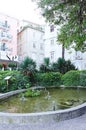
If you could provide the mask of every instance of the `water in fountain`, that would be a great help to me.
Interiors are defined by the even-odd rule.
[[[86,90],[84,89],[80,89],[79,87],[79,91],[78,93],[77,89],[72,89],[74,88],[68,89],[64,89],[64,91],[61,89],[53,88],[55,89],[49,89],[49,94],[46,90],[46,93],[45,90],[41,92],[41,95],[36,97],[24,97],[24,94],[22,93],[18,95],[16,95],[0,102],[0,112],[7,111],[5,112],[21,113],[25,113],[42,112],[51,111],[65,109],[79,105],[83,103],[84,102],[86,102]],[[47,95],[50,95],[50,97],[49,99]],[[47,97],[46,99],[43,97]]]
[[[20,98],[21,101],[25,101],[27,99],[23,96],[25,95],[23,93]]]
[[[85,81],[86,77],[86,74],[84,72],[80,72],[80,86],[85,86],[85,82],[82,81]]]
[[[47,94],[48,95],[44,98],[49,100],[51,96],[50,97],[50,93],[46,88],[45,86],[45,91]]]
[[[52,106],[53,106],[52,110],[55,111],[56,109],[56,105],[55,101],[52,101]]]

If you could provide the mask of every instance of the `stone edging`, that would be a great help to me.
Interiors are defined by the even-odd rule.
[[[80,105],[75,107],[63,110],[53,111],[44,112],[36,113],[24,113],[26,114],[19,113],[21,114],[15,113],[6,113],[0,112],[0,123],[11,124],[9,123],[14,124],[18,124],[33,123],[42,122],[46,122],[50,120],[54,120],[58,122],[59,121],[70,119],[80,116],[86,113],[86,103],[84,103]],[[14,91],[6,93],[7,94],[0,95],[0,99],[2,97],[6,98],[7,97],[18,93],[22,91],[26,91],[24,90],[16,90],[18,91]]]

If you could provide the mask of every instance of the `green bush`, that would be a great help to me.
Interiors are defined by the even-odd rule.
[[[4,92],[14,90],[20,89],[27,88],[30,86],[28,76],[25,76],[18,71],[0,71],[0,92]],[[7,85],[7,81],[4,79],[8,76],[12,76],[11,77],[8,82],[8,87]]]
[[[81,72],[80,70],[80,86],[86,86],[86,70],[82,70]]]
[[[48,72],[59,72],[63,74],[64,74],[69,71],[72,70],[76,70],[76,67],[72,64],[70,60],[66,60],[62,58],[58,58],[57,62],[50,63],[49,58],[45,58],[44,61],[43,65],[42,63],[39,70],[39,71],[43,73]]]
[[[0,69],[2,69],[3,65],[1,63],[0,65]]]
[[[37,82],[39,85],[48,86],[53,86],[51,85],[59,86],[61,83],[61,77],[62,75],[58,72],[49,72],[47,73],[38,73],[37,76]]]
[[[57,68],[58,72],[62,73],[63,74],[64,74],[69,71],[72,70],[76,70],[75,66],[72,64],[70,60],[68,60],[66,61],[65,59],[61,58],[59,58],[57,62]]]
[[[40,95],[40,91],[38,90],[34,90],[28,89],[24,94],[25,97],[35,97]]]
[[[73,70],[68,72],[62,76],[62,81],[65,86],[70,86],[68,87],[73,86],[71,87],[78,86],[86,86],[86,70],[81,71],[77,70]]]
[[[12,77],[11,77],[10,82],[9,81],[10,85],[9,88],[10,88],[10,90],[16,90],[16,89],[24,89],[24,88],[27,88],[27,84],[29,83],[29,79],[28,79],[28,76],[25,76],[18,71],[16,71],[16,73],[14,71],[13,74],[11,74]],[[11,86],[11,87],[10,87]]]
[[[28,57],[25,57],[21,64],[19,66],[20,71],[24,73],[26,75],[31,75],[33,72],[34,74],[34,72],[36,69],[36,63],[33,61],[34,60]]]
[[[44,58],[44,63],[40,65],[39,71],[43,73],[50,72],[51,70],[50,63],[50,59],[48,58]]]
[[[34,60],[28,57],[25,57],[21,64],[20,63],[19,68],[22,74],[26,76],[28,76],[28,78],[32,85],[35,81],[35,77],[36,67],[36,63],[33,61]]]
[[[13,62],[12,62],[8,64],[8,68],[9,67],[13,70],[17,68],[17,64]]]
[[[7,88],[7,83],[4,78],[5,78],[8,72],[9,71],[0,71],[0,92],[4,92]]]

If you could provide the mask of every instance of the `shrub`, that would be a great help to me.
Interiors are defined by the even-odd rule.
[[[65,59],[61,58],[59,58],[57,62],[57,68],[60,73],[64,74],[69,71],[72,70],[76,70],[75,66],[72,64],[70,60],[68,60],[66,61]]]
[[[59,71],[58,68],[58,64],[59,63],[55,62],[51,64],[51,70],[54,72],[58,72]]]
[[[28,89],[24,94],[25,97],[35,97],[40,95],[40,91],[38,90],[34,90]]]
[[[2,69],[3,65],[1,63],[0,65],[0,69]]]
[[[48,58],[44,58],[44,63],[40,65],[40,69],[39,67],[40,72],[45,72],[43,73],[47,72],[50,72],[51,70],[50,63],[50,59]]]
[[[28,76],[25,76],[18,71],[0,71],[0,81],[1,79],[0,84],[0,92],[4,92],[14,90],[26,88],[30,86],[29,84],[28,86],[29,82]],[[8,86],[7,85],[7,81],[4,79],[8,76],[12,76],[11,77],[8,82]],[[7,89],[8,88],[8,91]]]
[[[86,86],[86,70],[82,70],[81,72],[80,70],[80,83],[79,81],[80,85],[81,86]]]
[[[0,71],[0,92],[4,92],[7,88],[7,83],[4,78],[5,78],[7,73],[9,72],[7,71]]]
[[[10,73],[10,74],[12,76],[10,80],[10,85],[9,88],[10,88],[10,90],[16,90],[16,89],[24,89],[24,88],[27,88],[28,85],[27,85],[29,83],[29,79],[28,76],[23,75],[21,72],[18,71],[13,71],[13,73]],[[11,86],[11,87],[10,86]]]
[[[35,71],[36,67],[36,63],[30,58],[29,57],[25,57],[25,58],[19,66],[19,67],[21,71],[22,72],[26,75],[30,75],[31,74]]]
[[[19,66],[20,68],[20,70],[26,77],[27,75],[31,83],[34,83],[35,81],[34,77],[35,77],[36,68],[36,64],[31,58],[27,57],[25,57],[25,58]]]
[[[17,68],[17,64],[13,62],[12,62],[8,64],[8,68],[9,67],[13,70]]]
[[[68,87],[73,86],[71,87],[76,86],[86,86],[86,70],[82,71],[77,70],[73,70],[71,71],[70,71],[63,75],[62,78],[63,84],[66,86],[70,86]]]
[[[62,75],[58,72],[49,72],[47,73],[41,73],[37,74],[37,81],[39,85],[47,86],[56,85],[54,86],[59,86],[61,83],[61,77]]]

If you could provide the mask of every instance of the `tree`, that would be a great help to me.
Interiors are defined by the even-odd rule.
[[[20,65],[20,70],[26,75],[33,75],[31,74],[35,71],[36,67],[36,64],[31,58],[27,57],[26,56]]]
[[[10,69],[13,70],[17,68],[17,63],[11,62],[8,64],[8,67],[12,68]]]
[[[79,50],[83,52],[86,50],[86,0],[32,0],[37,2],[39,8],[41,8],[43,16],[47,19],[46,20],[53,24],[58,25],[56,24],[60,24],[62,25],[60,33],[58,36],[58,39],[62,45],[67,48],[72,47],[76,50]]]
[[[49,67],[50,63],[50,59],[48,58],[44,58],[44,65],[48,67]]]
[[[44,58],[44,62],[45,63],[41,64],[40,69],[41,72],[50,72],[51,70],[50,63],[50,59],[48,58]]]
[[[28,76],[29,80],[31,83],[35,83],[35,77],[36,67],[36,63],[33,61],[34,60],[28,57],[25,57],[21,64],[20,65],[20,69],[22,73],[26,76]]]
[[[55,71],[59,72],[63,74],[64,74],[69,71],[72,70],[76,70],[76,67],[72,64],[70,60],[66,60],[62,58],[60,58],[57,60],[58,61],[54,63],[50,66],[52,66],[52,70]]]

